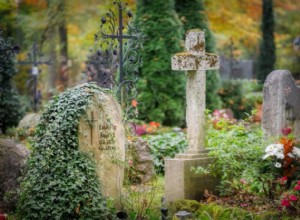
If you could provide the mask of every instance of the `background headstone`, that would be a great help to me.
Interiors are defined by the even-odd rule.
[[[262,126],[265,137],[277,137],[282,135],[282,128],[288,127],[292,127],[292,132],[299,141],[300,135],[300,87],[297,86],[290,72],[286,70],[275,70],[268,75],[264,84],[263,97],[263,107]]]
[[[21,120],[18,125],[18,129],[24,129],[35,128],[36,126],[39,122],[40,118],[40,114],[36,113],[29,113],[25,115]]]
[[[253,60],[231,60],[227,58],[224,56],[220,56],[220,75],[222,79],[253,79],[254,77],[254,64]]]
[[[24,146],[15,142],[14,140],[8,139],[0,139],[0,210],[6,211],[10,211],[15,208],[18,196],[17,191],[19,184],[18,179],[21,175],[21,170],[24,166],[26,158],[29,156],[29,150]]]
[[[135,172],[130,176],[130,180],[134,182],[135,183],[145,183],[149,181],[153,177],[154,173],[154,165],[153,161],[151,157],[149,144],[144,140],[138,137],[128,141],[126,159],[126,160],[129,164],[129,169],[131,169]]]
[[[97,172],[103,187],[103,192],[105,196],[117,198],[120,194],[124,176],[125,146],[125,131],[122,119],[122,112],[119,104],[113,96],[103,92],[99,92],[91,98],[91,102],[87,108],[87,117],[83,117],[80,119],[79,130],[79,149],[84,152],[90,153],[93,155],[97,168]]]

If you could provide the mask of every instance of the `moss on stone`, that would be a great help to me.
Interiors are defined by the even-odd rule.
[[[179,211],[187,211],[193,214],[193,219],[210,220],[212,219],[217,220],[227,220],[231,219],[240,220],[272,220],[282,220],[282,219],[286,220],[290,220],[295,219],[295,217],[283,216],[279,212],[269,211],[264,212],[259,214],[242,209],[237,207],[223,206],[213,203],[205,204],[207,203],[201,203],[194,200],[178,200],[169,204],[170,216],[174,216],[175,213]]]

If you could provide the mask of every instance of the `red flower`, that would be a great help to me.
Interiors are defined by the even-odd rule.
[[[300,189],[300,185],[296,185],[294,188],[294,190],[299,191]]]
[[[296,201],[298,199],[296,195],[290,195],[290,197],[289,197],[291,201]]]
[[[297,183],[297,185],[300,185],[300,179]]]
[[[285,198],[281,201],[281,205],[287,207],[291,206],[290,205],[290,201]]]
[[[283,128],[282,131],[283,135],[287,136],[287,135],[291,133],[292,129],[289,127],[285,127],[287,128]]]

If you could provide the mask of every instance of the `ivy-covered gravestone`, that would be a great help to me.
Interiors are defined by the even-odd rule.
[[[42,115],[36,131],[35,141],[32,147],[32,152],[27,164],[27,170],[21,184],[21,192],[18,207],[18,213],[21,219],[112,219],[107,208],[104,195],[115,197],[123,179],[123,170],[122,165],[125,155],[125,134],[122,122],[120,106],[109,92],[92,84],[84,84],[68,90],[53,99],[46,107]]]
[[[122,119],[121,108],[119,104],[113,96],[107,93],[102,92],[94,95],[90,98],[90,102],[86,109],[86,114],[81,117],[79,125],[79,149],[84,152],[91,153],[96,163],[96,167],[97,173],[103,186],[103,191],[105,196],[117,198],[120,194],[124,176],[125,145],[125,131]]]

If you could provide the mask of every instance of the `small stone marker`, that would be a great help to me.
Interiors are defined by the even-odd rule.
[[[172,58],[172,70],[182,70],[187,71],[186,96],[187,102],[186,118],[187,124],[187,132],[188,150],[183,154],[179,154],[173,159],[166,159],[165,164],[166,181],[165,188],[166,198],[167,202],[173,201],[177,199],[200,199],[205,189],[211,189],[215,186],[212,183],[213,179],[206,176],[204,178],[198,177],[191,172],[191,167],[203,166],[207,166],[211,159],[207,157],[207,152],[205,149],[205,100],[206,78],[205,73],[206,70],[218,69],[219,65],[219,61],[217,55],[205,53],[205,32],[196,29],[195,30],[191,30],[186,33],[186,41],[185,46],[188,52],[175,54]]]
[[[125,130],[122,118],[122,112],[119,103],[114,99],[112,95],[102,92],[91,98],[91,101],[87,109],[87,118],[82,116],[79,126],[79,149],[85,152],[92,153],[96,163],[97,168],[97,172],[103,187],[103,191],[104,195],[109,197],[118,198],[120,195],[124,177],[125,144]]]
[[[282,135],[282,128],[288,127],[292,127],[292,132],[295,137],[299,142],[300,138],[300,88],[296,84],[294,79],[289,71],[285,70],[275,70],[268,75],[264,84],[263,95],[263,109],[262,126],[265,138],[273,137],[275,138]]]

